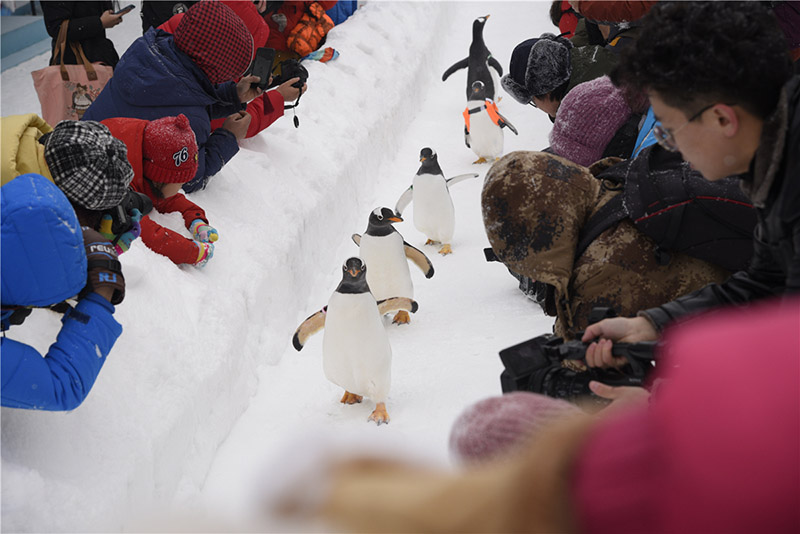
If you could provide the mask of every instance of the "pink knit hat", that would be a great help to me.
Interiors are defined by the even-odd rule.
[[[513,450],[516,445],[551,423],[562,418],[582,413],[580,409],[566,401],[526,392],[514,392],[502,396],[487,398],[467,408],[457,419],[453,425],[450,436],[450,450],[452,455],[462,463],[476,463],[496,458]]]
[[[181,114],[176,117],[165,117],[151,122],[144,128],[143,145],[143,170],[146,177],[154,182],[167,183],[185,183],[194,177],[198,168],[198,148],[195,136],[189,121],[185,115]]]
[[[581,165],[587,166],[601,159],[606,147],[619,129],[630,119],[632,112],[625,99],[621,90],[613,85],[607,75],[575,86],[563,99],[558,110],[550,137],[551,148],[556,154]]]
[[[216,0],[204,0],[194,5],[184,14],[173,33],[175,45],[192,59],[208,77],[214,85],[238,79],[245,71],[249,65],[253,56],[253,39],[244,22],[232,9]]]

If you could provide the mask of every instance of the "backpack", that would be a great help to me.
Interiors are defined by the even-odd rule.
[[[680,252],[733,271],[745,269],[752,255],[753,230],[757,221],[755,210],[740,188],[736,176],[716,181],[709,181],[683,161],[679,153],[668,151],[656,144],[646,148],[634,159],[624,161],[599,173],[597,178],[623,187],[623,191],[601,207],[582,229],[575,258],[579,257],[596,237],[621,220],[629,218],[637,228],[657,243],[656,258],[659,265],[668,265],[672,253]]]

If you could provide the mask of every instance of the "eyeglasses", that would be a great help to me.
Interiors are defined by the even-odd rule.
[[[671,152],[677,152],[678,148],[674,138],[675,134],[687,125],[701,116],[706,111],[710,109],[718,103],[712,103],[702,108],[691,117],[683,124],[671,132],[660,124],[653,127],[653,134],[659,145]]]
[[[533,106],[533,107],[538,109],[538,107],[535,102],[534,102],[532,98],[529,102],[529,105]]]

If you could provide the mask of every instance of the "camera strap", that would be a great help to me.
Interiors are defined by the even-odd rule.
[[[296,108],[299,104],[300,99],[302,95],[302,90],[295,103],[291,105],[285,105],[284,108],[285,110],[290,109],[294,110],[293,111],[293,123],[296,129],[297,128],[299,127],[299,119],[296,114]]]

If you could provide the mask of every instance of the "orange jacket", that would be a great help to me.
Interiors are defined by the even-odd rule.
[[[153,203],[154,209],[160,213],[181,212],[187,229],[195,219],[199,219],[208,222],[204,211],[180,193],[166,199],[157,197],[144,179],[143,168],[143,140],[144,130],[149,121],[131,118],[110,118],[100,122],[108,127],[114,137],[124,142],[128,150],[127,156],[134,172],[134,177],[130,185],[133,190],[147,195]],[[197,262],[199,249],[195,241],[187,238],[152,221],[148,215],[141,220],[141,239],[146,246],[155,252],[167,257],[176,264],[193,264]]]

